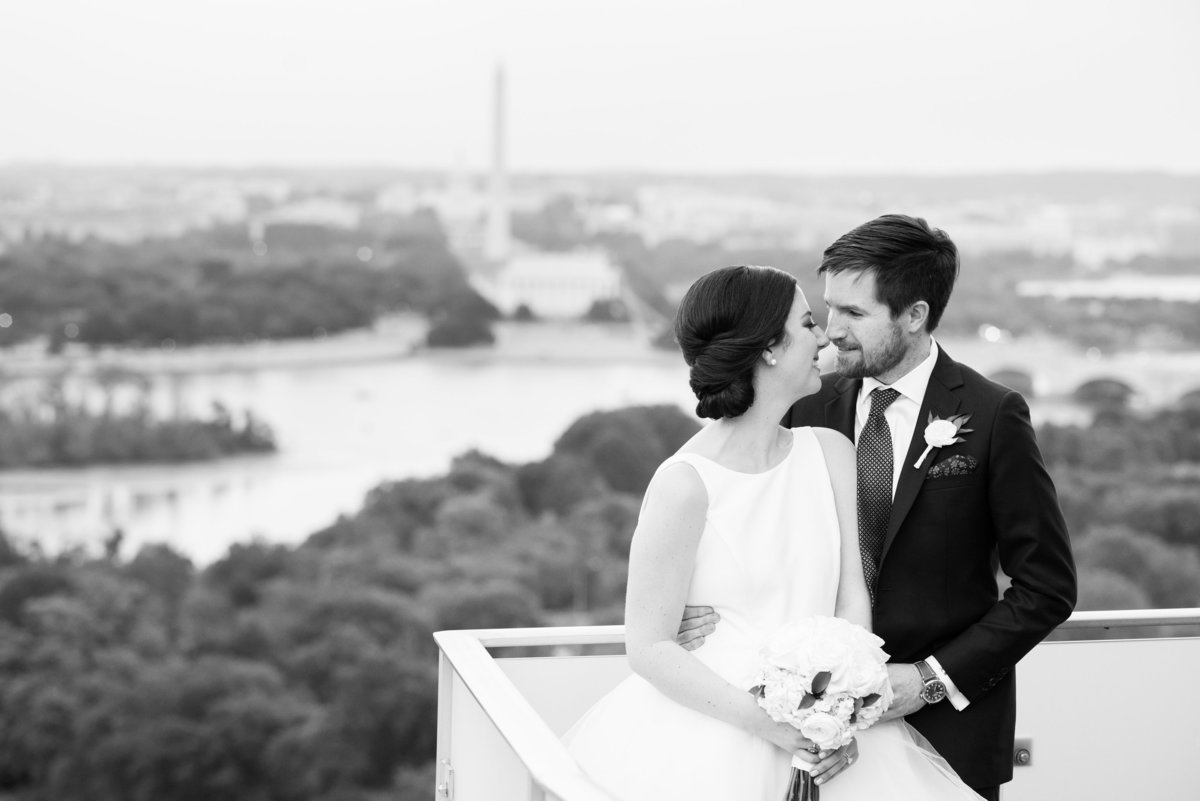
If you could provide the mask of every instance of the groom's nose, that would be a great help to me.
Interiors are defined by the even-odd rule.
[[[829,340],[835,344],[845,339],[846,331],[839,316],[832,311],[828,313],[825,332]]]

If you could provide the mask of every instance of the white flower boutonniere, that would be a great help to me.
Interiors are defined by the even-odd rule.
[[[971,418],[970,414],[952,416],[946,419],[939,418],[930,412],[927,426],[924,433],[924,438],[927,446],[913,467],[918,469],[934,447],[939,448],[965,441],[960,435],[970,433],[974,430],[961,427]]]

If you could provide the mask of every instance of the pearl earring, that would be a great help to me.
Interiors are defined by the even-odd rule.
[[[777,363],[775,358],[773,357],[772,357],[768,359],[768,364],[771,366],[776,366]]]

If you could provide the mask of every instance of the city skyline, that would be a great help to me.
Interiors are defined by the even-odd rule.
[[[97,7],[79,0],[46,0],[2,12],[12,36],[0,56],[0,71],[23,78],[0,87],[0,106],[12,122],[0,144],[0,164],[38,163],[253,167],[381,166],[436,170],[483,170],[489,159],[490,90],[496,65],[503,64],[509,85],[509,164],[513,172],[581,172],[919,174],[1116,170],[1200,173],[1200,106],[1193,86],[1200,71],[1200,7],[1183,0],[1105,3],[1102,14],[1079,0],[1044,5],[1024,0],[984,9],[941,0],[898,6],[875,0],[812,9],[775,1],[561,3],[528,0],[493,5],[471,0],[428,2],[224,0],[199,6],[120,0]]]

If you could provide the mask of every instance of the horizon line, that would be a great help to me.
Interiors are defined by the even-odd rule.
[[[772,171],[761,169],[685,169],[642,167],[516,168],[510,166],[507,174],[531,177],[673,177],[728,178],[942,178],[1085,176],[1154,176],[1188,178],[1200,178],[1200,169],[1182,169],[1159,167],[1068,167],[976,168],[957,170],[806,170],[791,168]],[[467,170],[444,166],[419,166],[381,162],[306,162],[273,163],[205,162],[65,160],[47,159],[11,159],[0,162],[0,170],[20,170],[25,169],[169,171],[200,172],[289,172],[378,171],[418,174],[448,174],[487,175],[490,168],[484,165]]]

